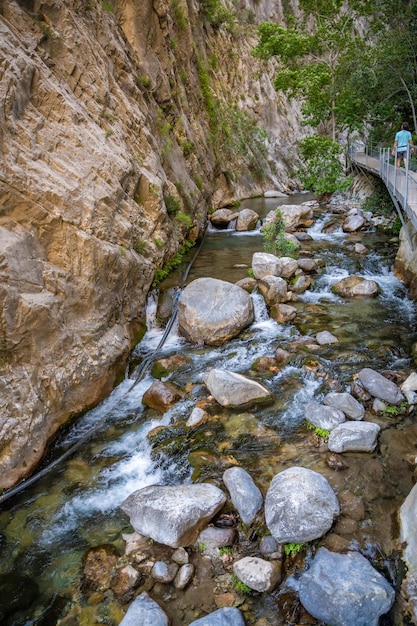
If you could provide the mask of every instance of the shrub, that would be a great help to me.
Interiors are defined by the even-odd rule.
[[[287,256],[291,257],[295,254],[297,247],[295,243],[286,237],[285,228],[285,224],[283,219],[282,212],[277,208],[275,212],[276,217],[275,221],[267,224],[263,225],[261,231],[263,239],[263,246],[265,251],[269,253],[274,254],[277,256]]]
[[[179,200],[174,196],[170,194],[164,196],[164,200],[166,207],[166,208],[168,215],[175,215],[180,211],[181,207]]]

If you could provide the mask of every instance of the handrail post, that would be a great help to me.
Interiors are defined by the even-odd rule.
[[[404,202],[404,206],[406,209],[408,202],[408,178],[410,159],[410,147],[411,146],[407,145],[407,155],[405,179],[405,183]]]

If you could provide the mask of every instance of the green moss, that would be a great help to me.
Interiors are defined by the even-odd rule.
[[[294,557],[296,555],[304,548],[305,544],[306,543],[289,543],[284,546],[284,552],[286,556]]]
[[[238,578],[236,574],[233,573],[231,577],[231,582],[233,587],[236,591],[240,593],[247,594],[251,593],[252,589]]]

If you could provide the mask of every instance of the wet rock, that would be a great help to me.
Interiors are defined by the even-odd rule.
[[[372,452],[375,448],[377,444],[377,438],[381,428],[376,424],[368,422],[345,422],[332,430],[329,436],[328,443],[328,447],[330,451],[338,453],[349,451],[366,452]]]
[[[263,505],[263,497],[261,492],[254,482],[249,473],[241,467],[230,467],[223,474],[223,480],[230,494],[231,499],[234,506],[236,508],[243,523],[250,526]]]
[[[169,486],[154,485],[140,489],[129,496],[120,507],[129,517],[132,525],[136,531],[149,537],[160,543],[176,548],[186,546],[193,543],[201,530],[222,507],[226,501],[226,497],[220,489],[208,483],[200,484]]]
[[[125,552],[126,555],[129,555],[144,548],[148,546],[148,538],[138,533],[134,532],[129,534],[123,534],[122,537],[126,543]]]
[[[402,557],[407,567],[407,573],[405,579],[402,584],[402,593],[408,600],[410,609],[415,623],[417,620],[417,596],[416,592],[417,570],[417,535],[416,530],[417,508],[417,483],[411,490],[400,509],[400,539],[404,546]]]
[[[152,624],[152,626],[169,626],[169,620],[166,614],[156,602],[150,598],[147,592],[142,592],[130,605],[126,614],[119,626],[138,626],[138,624]]]
[[[340,513],[337,497],[325,477],[311,470],[300,467],[293,467],[283,471],[275,476],[272,480],[265,499],[265,518],[267,526],[278,543],[298,543],[312,540],[320,537],[328,531],[332,525],[335,517]]]
[[[271,401],[272,397],[269,391],[262,385],[239,374],[234,373],[227,370],[212,369],[207,373],[203,375],[203,379],[210,392],[219,404],[225,407],[231,407],[244,406]]]
[[[259,215],[254,211],[250,209],[244,209],[239,212],[236,225],[236,231],[241,232],[254,230],[256,227],[259,220]]]
[[[111,587],[111,581],[118,558],[117,551],[111,544],[92,548],[88,550],[84,558],[83,571],[81,586],[84,592],[97,591],[105,591]]]
[[[328,331],[323,331],[316,334],[316,340],[319,345],[326,345],[336,343],[338,343],[338,339],[331,333]]]
[[[179,401],[183,396],[182,391],[172,383],[159,381],[158,380],[153,382],[143,395],[142,401],[145,405],[162,413]]]
[[[279,258],[272,254],[263,252],[258,252],[253,254],[252,261],[252,268],[255,279],[261,279],[265,276],[280,276],[281,268],[281,262]]]
[[[174,583],[175,588],[180,590],[185,588],[191,581],[193,577],[195,569],[193,564],[188,563],[181,566],[175,578]]]
[[[297,314],[297,309],[291,305],[283,304],[276,304],[271,307],[270,312],[270,317],[279,323],[284,324],[282,323],[287,323],[292,321],[296,318]]]
[[[141,574],[131,565],[126,565],[126,566],[117,570],[111,584],[111,588],[120,601],[125,602],[129,601],[132,599],[134,591],[140,583],[141,579]]]
[[[404,399],[400,389],[396,384],[374,370],[370,368],[363,368],[358,374],[358,379],[363,386],[371,395],[391,404],[396,405],[400,404]]]
[[[340,410],[334,407],[329,406],[325,406],[315,401],[311,401],[306,404],[304,414],[305,419],[316,427],[327,430],[331,430],[345,421],[345,414]]]
[[[176,563],[167,563],[163,561],[157,561],[152,568],[151,572],[151,576],[157,581],[163,583],[168,583],[172,582],[178,573],[179,567]]]
[[[280,546],[272,535],[267,535],[262,537],[259,543],[259,550],[262,554],[271,558],[282,558],[282,552]]]
[[[256,372],[265,372],[277,370],[277,365],[276,360],[272,357],[263,356],[258,358],[250,368]]]
[[[298,266],[303,272],[309,273],[317,271],[318,267],[318,263],[315,259],[307,258],[301,258],[297,260]]]
[[[276,561],[267,561],[258,557],[244,557],[234,563],[233,570],[237,577],[250,588],[260,592],[270,592],[281,580],[281,563]]]
[[[303,203],[300,205],[282,205],[279,207],[285,226],[285,230],[294,231],[302,227],[310,227],[313,221],[313,207],[307,203]],[[273,210],[273,218],[272,222],[278,219]]]
[[[187,364],[192,360],[186,355],[177,354],[170,357],[162,359],[158,359],[154,364],[151,371],[152,376],[159,379],[166,376],[170,373],[175,371]]]
[[[265,300],[267,305],[272,305],[285,302],[290,298],[288,298],[287,283],[283,278],[276,276],[268,275],[259,280],[258,287]]]
[[[328,467],[334,470],[343,470],[348,468],[349,466],[345,463],[341,457],[336,454],[332,453],[327,455],[326,460]]]
[[[213,278],[199,278],[188,285],[181,294],[178,306],[179,333],[192,343],[204,343],[208,345],[219,345],[236,336],[246,327],[253,322],[254,314],[252,300],[249,294],[243,289],[231,283]]]
[[[275,358],[278,364],[285,364],[291,357],[291,355],[288,351],[281,348],[277,348],[275,352]]]
[[[238,212],[225,208],[216,210],[210,217],[210,220],[213,226],[217,228],[227,228],[230,222],[238,217]]]
[[[191,428],[196,426],[202,423],[207,417],[207,412],[202,409],[203,408],[198,407],[194,407],[191,413],[189,418],[186,423],[186,426]]]
[[[207,526],[199,535],[197,541],[198,544],[204,545],[211,551],[212,548],[230,547],[233,546],[237,538],[237,533],[236,529],[223,527]]]
[[[311,277],[302,275],[296,278],[291,285],[291,291],[294,293],[298,294],[303,293],[308,289],[310,288],[313,283],[313,281]]]
[[[356,243],[354,246],[354,251],[358,254],[365,255],[368,251],[368,249],[364,245],[360,243]]]
[[[281,267],[281,271],[280,276],[286,279],[290,278],[294,275],[297,270],[299,266],[298,261],[290,257],[280,257]]]
[[[378,626],[380,616],[388,612],[394,602],[395,591],[383,576],[376,570],[372,566],[365,557],[355,552],[350,552],[346,554],[336,554],[322,547],[318,551],[308,570],[303,572],[298,582],[298,591],[301,602],[308,612],[317,619],[334,626],[357,626],[361,624],[368,626]]]
[[[342,411],[348,417],[353,420],[362,420],[364,416],[365,410],[362,404],[361,404],[350,394],[346,392],[330,392],[323,399],[324,404],[334,407]]]
[[[181,548],[176,549],[172,555],[171,559],[176,563],[181,566],[189,563],[189,556],[187,552],[184,548],[180,547]]]
[[[343,222],[342,227],[343,231],[348,232],[354,232],[360,230],[365,225],[366,221],[363,215],[359,212],[351,215],[348,215],[345,221]]]
[[[264,192],[264,197],[267,198],[274,198],[272,197],[283,198],[288,197],[288,194],[286,194],[280,191],[273,189],[275,190],[268,190]]]
[[[365,390],[363,386],[354,381],[350,384],[350,391],[351,393],[354,397],[362,402],[366,402],[370,400],[371,399],[371,395]]]
[[[417,404],[417,372],[412,372],[402,384],[400,388],[402,392],[406,398],[409,404]]]
[[[378,398],[374,398],[372,405],[372,409],[374,413],[382,413],[386,411],[387,405],[387,404]]]
[[[200,619],[194,621],[188,626],[246,626],[240,610],[234,607],[226,607],[217,610]]]
[[[252,293],[256,286],[257,286],[257,280],[248,276],[236,282],[235,284],[249,293]]]
[[[363,278],[359,276],[349,276],[337,282],[332,285],[332,291],[337,294],[343,297],[366,296],[377,296],[380,292],[379,286],[375,281]]]
[[[296,231],[295,233],[294,231],[294,235],[297,239],[297,240],[301,242],[310,241],[314,238],[306,232],[302,231]]]

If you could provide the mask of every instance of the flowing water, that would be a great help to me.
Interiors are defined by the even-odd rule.
[[[70,609],[86,603],[79,588],[83,557],[88,547],[111,543],[123,553],[122,533],[132,532],[128,520],[118,507],[130,493],[147,485],[209,480],[222,488],[221,475],[226,468],[236,463],[247,469],[265,494],[272,476],[288,466],[299,465],[324,473],[338,495],[353,494],[362,500],[365,514],[355,519],[349,516],[337,522],[335,533],[358,546],[362,553],[381,563],[387,576],[395,584],[395,556],[398,551],[397,510],[414,483],[413,469],[405,459],[413,449],[417,430],[412,416],[372,416],[382,427],[378,449],[372,454],[344,454],[344,471],[334,471],[326,461],[323,446],[304,426],[304,405],[313,398],[319,400],[330,390],[347,390],[356,373],[365,366],[381,371],[394,370],[404,377],[412,370],[411,345],[416,339],[416,310],[403,285],[394,276],[392,268],[395,250],[387,235],[373,231],[347,236],[339,227],[330,235],[322,230],[329,217],[319,215],[309,232],[313,240],[302,243],[302,249],[323,260],[323,268],[312,287],[294,302],[298,314],[294,324],[279,324],[270,319],[261,296],[253,294],[256,316],[255,323],[238,338],[218,348],[191,346],[178,336],[175,325],[161,351],[164,357],[180,352],[190,360],[168,378],[187,391],[183,399],[162,416],[142,405],[142,395],[154,380],[148,373],[134,385],[137,365],[157,348],[164,330],[158,326],[155,295],[148,300],[148,332],[134,351],[129,375],[102,404],[85,414],[56,444],[50,455],[55,457],[88,433],[94,433],[76,453],[18,496],[4,503],[0,512],[0,621],[8,626],[57,624]],[[258,378],[273,392],[275,404],[252,412],[228,411],[217,405],[209,407],[210,421],[190,432],[184,425],[195,404],[208,396],[201,375],[213,365]],[[205,275],[234,282],[246,276],[254,252],[262,250],[260,230],[246,233],[209,230],[202,248],[191,269],[187,282]],[[332,284],[352,272],[377,281],[382,291],[378,298],[342,299],[331,292]],[[279,346],[289,350],[293,356],[287,365],[264,372],[252,370],[260,356],[272,357]],[[296,344],[301,335],[314,336],[323,329],[332,332],[340,341],[313,352]],[[310,198],[300,193],[289,200],[259,199],[244,201],[242,208],[253,208],[262,216],[280,204],[298,203]],[[287,624],[267,602],[250,599],[253,622],[266,616],[269,624]],[[181,269],[162,286],[167,290],[181,283]],[[370,250],[365,256],[354,253],[354,244],[360,241]],[[73,618],[61,623],[71,624],[99,622]],[[173,615],[173,626],[188,625]],[[102,623],[118,624],[117,618],[107,620]]]

